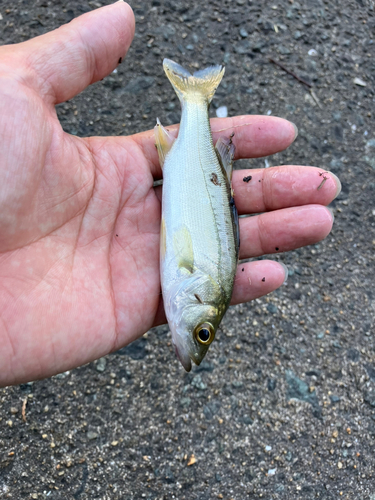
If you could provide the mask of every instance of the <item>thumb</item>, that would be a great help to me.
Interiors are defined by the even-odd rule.
[[[20,44],[2,47],[0,54],[14,71],[21,77],[22,81],[55,104],[71,99],[89,85],[101,79],[110,73],[118,64],[120,59],[126,55],[134,35],[135,23],[133,12],[128,4],[121,0],[115,3],[85,14],[75,19],[71,22],[51,32]]]

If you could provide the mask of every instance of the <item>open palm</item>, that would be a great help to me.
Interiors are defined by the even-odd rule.
[[[74,96],[91,83],[111,72],[130,45],[134,30],[134,20],[130,7],[124,3],[117,3],[85,15],[56,31],[22,44],[0,48],[0,343],[0,384],[5,385],[47,376],[97,358],[134,340],[154,325],[165,321],[160,290],[159,265],[160,188],[153,188],[154,181],[161,177],[152,131],[128,137],[80,138],[64,133],[56,116],[55,105]],[[323,239],[331,229],[332,216],[325,207],[337,194],[338,182],[329,174],[323,190],[316,190],[320,171],[312,167],[292,167],[288,166],[265,170],[235,172],[233,181],[237,207],[241,214],[267,212],[262,215],[241,220],[241,258],[288,250]],[[238,117],[212,122],[214,138],[234,132],[238,157],[263,156],[285,149],[295,138],[294,126],[285,120],[269,117]],[[269,292],[281,285],[285,277],[284,268],[276,262],[260,261],[242,265],[236,279],[233,302],[248,300]],[[242,180],[247,174],[252,176],[251,184]]]

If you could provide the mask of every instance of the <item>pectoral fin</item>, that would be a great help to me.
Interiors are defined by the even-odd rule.
[[[219,161],[225,172],[227,176],[229,184],[231,185],[232,174],[233,168],[233,163],[235,151],[235,147],[232,141],[233,134],[230,138],[219,138],[215,146],[215,148]]]
[[[175,256],[178,266],[181,270],[183,268],[192,273],[194,269],[194,255],[192,239],[189,230],[184,224],[174,235],[173,240],[173,245]]]
[[[160,165],[163,169],[165,158],[168,153],[172,147],[175,140],[175,138],[163,127],[158,118],[157,119],[157,123],[154,128],[155,140],[155,144],[158,152]]]

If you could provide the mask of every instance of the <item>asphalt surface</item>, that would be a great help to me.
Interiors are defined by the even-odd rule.
[[[220,106],[227,106],[229,115],[251,113],[284,116],[299,125],[299,138],[287,151],[266,159],[269,164],[314,164],[339,175],[344,189],[332,205],[336,220],[331,235],[317,245],[274,257],[289,266],[289,283],[265,298],[230,309],[204,363],[186,375],[173,355],[167,326],[155,329],[127,348],[91,364],[53,378],[0,390],[0,498],[23,499],[176,499],[180,500],[237,499],[375,499],[375,358],[374,354],[375,144],[374,120],[375,46],[375,2],[366,0],[212,1],[208,2],[155,0],[131,2],[137,21],[136,35],[128,56],[114,73],[57,109],[65,131],[83,136],[128,134],[154,127],[156,115],[164,125],[179,122],[179,104],[162,70],[161,59],[166,56],[190,67],[225,62],[226,76],[214,99],[211,114]],[[4,1],[0,2],[0,43],[20,42],[58,27],[84,12],[101,6],[99,2]],[[313,90],[270,62],[270,56],[311,85]],[[265,159],[241,161],[242,166],[266,166]]]

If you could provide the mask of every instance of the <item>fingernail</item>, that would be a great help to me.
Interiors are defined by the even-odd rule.
[[[335,218],[333,210],[331,207],[324,207],[331,213],[332,219],[332,223],[333,223]]]
[[[284,269],[285,275],[283,283],[283,285],[287,284],[288,277],[289,275],[287,266],[284,263],[280,262],[279,263]]]
[[[294,134],[293,142],[295,141],[298,135],[298,128],[295,123],[291,122],[289,122],[293,125],[295,132],[295,136]]]
[[[334,173],[330,172],[329,172],[333,179],[334,179],[336,186],[336,193],[334,199],[337,198],[341,191],[342,187],[341,183],[339,179]]]

